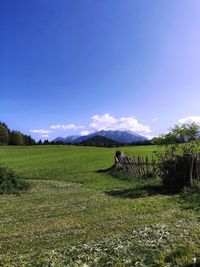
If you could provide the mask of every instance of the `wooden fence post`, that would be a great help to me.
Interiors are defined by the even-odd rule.
[[[194,155],[190,154],[188,154],[189,162],[189,186],[192,187],[193,185],[193,174],[194,160]]]

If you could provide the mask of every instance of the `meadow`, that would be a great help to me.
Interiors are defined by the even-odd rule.
[[[112,148],[78,147],[74,146],[39,146],[25,147],[3,146],[0,149],[0,163],[9,167],[28,180],[31,185],[29,192],[19,195],[0,195],[0,266],[115,266],[183,266],[192,262],[194,255],[199,259],[200,255],[200,231],[199,198],[197,193],[191,194],[187,191],[178,195],[165,195],[160,192],[149,190],[150,186],[159,185],[159,178],[138,178],[122,173],[116,175],[108,172],[97,172],[100,170],[109,168],[114,162],[115,151],[120,149]],[[120,148],[130,155],[139,155],[153,154],[158,148],[154,146],[137,146]]]

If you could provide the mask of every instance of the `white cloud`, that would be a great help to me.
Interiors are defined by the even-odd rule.
[[[50,126],[51,129],[55,129],[70,130],[70,129],[73,130],[82,129],[86,127],[72,124],[65,125],[63,124],[56,124],[58,125],[54,125]]]
[[[48,134],[44,134],[42,135],[41,136],[41,137],[46,138],[50,137],[49,136]]]
[[[30,132],[40,134],[47,134],[53,132],[51,130],[37,129],[33,130],[30,130]]]
[[[100,131],[101,130],[115,130],[128,131],[126,130],[132,131],[138,133],[147,133],[151,132],[149,126],[143,124],[138,122],[138,120],[134,117],[124,117],[118,118],[120,119],[115,118],[108,113],[107,113],[103,115],[95,115],[91,117],[92,122],[90,125],[90,127],[94,130]]]
[[[81,137],[82,136],[90,134],[91,132],[87,130],[84,130],[80,132]]]
[[[200,116],[188,116],[188,117],[180,119],[178,122],[181,124],[188,124],[195,123],[199,125],[200,125]]]

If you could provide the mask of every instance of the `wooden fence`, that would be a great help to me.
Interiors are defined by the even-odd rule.
[[[144,157],[142,156],[131,156],[131,157],[123,153],[124,152],[117,151],[115,157],[115,165],[117,169],[122,169],[135,175],[139,177],[144,177],[151,176],[154,174],[155,174],[157,167],[158,164],[156,159],[154,155],[150,158],[149,156]]]
[[[169,158],[169,159],[173,159],[173,155],[168,155],[165,153],[157,153],[156,155],[148,156],[129,156],[124,153],[125,152],[117,151],[115,155],[115,167],[118,169],[122,169],[139,177],[146,177],[154,175],[156,175],[156,172],[160,164],[164,164],[162,163]],[[199,183],[200,179],[200,153],[196,153],[194,154],[186,154],[184,155],[188,157],[189,167],[189,175],[190,183],[192,186],[193,180],[194,179],[196,179]],[[175,160],[175,155],[174,158]]]

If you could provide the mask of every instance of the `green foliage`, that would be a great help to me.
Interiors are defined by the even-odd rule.
[[[29,184],[19,177],[15,172],[8,168],[1,166],[0,167],[0,194],[14,194],[27,190],[29,186]]]
[[[0,145],[7,145],[9,140],[9,133],[5,125],[4,125],[0,123]]]
[[[152,139],[152,143],[156,145],[167,145],[172,144],[185,143],[193,141],[199,139],[200,130],[200,126],[194,123],[190,124],[181,125],[175,125],[174,128],[171,128],[169,133],[165,134],[166,135],[161,135]]]
[[[9,140],[9,144],[12,145],[23,145],[24,143],[23,139],[23,135],[18,131],[13,131],[10,133]]]
[[[157,137],[151,140],[155,145],[165,145],[165,152],[159,165],[158,173],[162,180],[164,188],[169,192],[174,193],[180,192],[185,186],[192,186],[192,177],[189,172],[190,170],[189,157],[194,159],[194,155],[199,151],[200,144],[199,133],[200,128],[197,124],[193,123],[189,125],[175,125],[168,134]],[[190,181],[188,180],[190,176]]]
[[[181,148],[182,150],[182,154],[190,154],[194,155],[192,154],[199,152],[200,148],[200,141],[198,138],[197,140],[193,140],[189,142],[184,144]]]
[[[177,142],[180,143],[189,142],[198,138],[199,134],[200,127],[197,124],[193,123],[191,124],[185,124],[181,126],[177,125],[175,125],[175,127],[171,129],[171,135],[175,137]]]
[[[179,155],[170,158],[167,158],[160,163],[159,168],[159,176],[160,176],[162,180],[163,186],[169,193],[177,193],[181,191],[184,187],[189,185],[189,170],[190,166],[189,165],[189,161],[187,156],[177,156]]]
[[[191,158],[195,158],[195,153],[199,152],[199,140],[194,140],[184,144],[180,144],[172,145],[165,147],[165,151],[161,154],[159,158],[158,175],[162,180],[164,188],[170,193],[177,193],[181,191],[185,187],[191,186],[190,178]],[[195,176],[196,172],[195,168],[193,166],[193,176]]]

